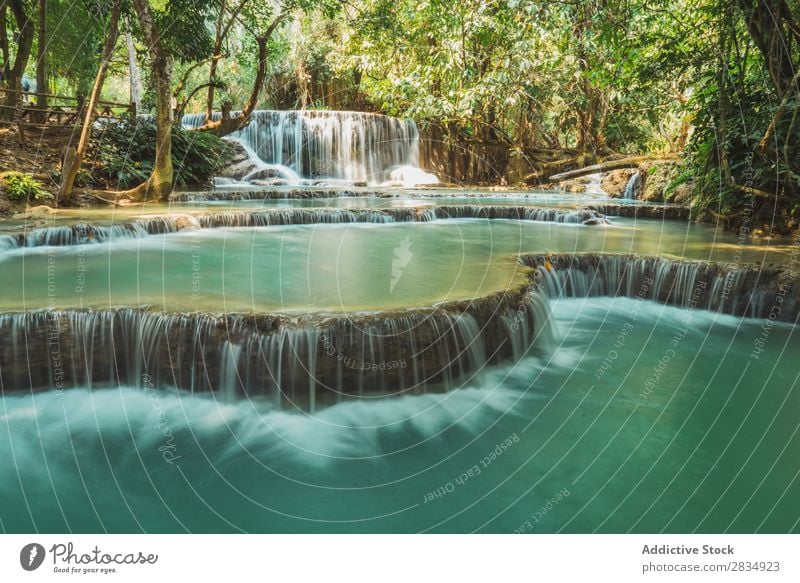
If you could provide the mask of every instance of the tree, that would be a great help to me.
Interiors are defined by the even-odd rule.
[[[22,78],[31,53],[35,33],[33,20],[29,17],[27,6],[23,0],[5,0],[0,7],[0,47],[4,61],[3,77],[6,87],[5,97],[0,115],[0,119],[5,120],[13,119],[21,102],[22,96]],[[9,31],[6,24],[9,9],[16,27],[16,50],[12,62],[9,38]]]
[[[46,55],[47,39],[47,0],[39,0],[38,5],[37,53],[36,72],[37,94],[37,105],[39,108],[46,109],[48,104],[47,61]]]
[[[211,132],[219,136],[224,136],[234,132],[247,125],[253,112],[257,106],[267,77],[267,68],[269,61],[269,44],[278,28],[291,17],[292,11],[299,9],[321,8],[329,15],[335,13],[339,7],[339,0],[282,0],[276,8],[269,3],[246,0],[239,0],[237,4],[229,5],[227,0],[221,0],[215,26],[214,50],[210,61],[208,81],[197,88],[190,94],[186,101],[199,89],[206,88],[207,92],[205,111],[207,121],[198,130]],[[231,116],[232,104],[222,103],[220,119],[213,120],[214,106],[216,90],[224,86],[217,77],[218,62],[223,58],[223,49],[237,22],[253,36],[257,45],[256,72],[249,96],[237,115]]]
[[[126,19],[125,42],[127,58],[128,58],[130,86],[129,97],[129,101],[132,115],[136,116],[140,109],[141,99],[141,82],[140,73],[137,61],[137,56],[131,31],[130,23]]]
[[[173,170],[171,150],[173,114],[171,96],[171,87],[173,59],[166,46],[158,23],[155,19],[147,0],[134,0],[134,6],[145,41],[147,43],[151,61],[151,79],[156,97],[155,118],[157,128],[155,161],[152,174],[146,181],[135,188],[120,194],[137,200],[165,199],[173,189]]]
[[[71,195],[74,182],[89,144],[93,124],[95,120],[95,108],[100,96],[117,39],[121,12],[121,0],[113,0],[110,18],[108,24],[108,33],[102,54],[100,63],[89,99],[84,109],[84,117],[81,134],[78,143],[74,149],[68,148],[62,171],[62,179],[59,189],[59,197],[63,199]]]
[[[172,83],[174,60],[190,61],[207,59],[210,54],[212,45],[205,24],[208,6],[191,0],[169,2],[160,10],[154,10],[148,0],[132,0],[143,38],[147,45],[150,59],[150,81],[155,97],[155,119],[157,131],[155,160],[152,174],[146,181],[131,190],[118,193],[119,196],[141,200],[164,199],[171,193],[173,186],[173,165],[171,152],[173,116]]]

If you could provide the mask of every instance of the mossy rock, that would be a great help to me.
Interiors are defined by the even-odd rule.
[[[652,202],[682,202],[678,199],[685,199],[689,192],[686,188],[682,187],[673,188],[672,186],[680,175],[680,168],[678,162],[668,161],[661,161],[657,162],[652,162],[642,166],[640,170],[644,178],[644,182],[640,200]]]
[[[636,173],[636,169],[620,169],[618,170],[613,170],[603,173],[601,184],[602,189],[607,193],[609,197],[616,198],[622,198],[631,177]]]

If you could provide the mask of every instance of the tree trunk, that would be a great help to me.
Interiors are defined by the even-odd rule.
[[[47,31],[46,20],[47,0],[39,0],[37,56],[36,71],[37,93],[37,105],[39,108],[46,109],[48,105],[48,100],[47,96],[48,90],[46,63]]]
[[[156,95],[156,150],[153,173],[145,182],[130,190],[118,193],[118,196],[123,196],[143,201],[154,199],[165,200],[173,190],[173,167],[171,154],[173,117],[171,88],[172,70],[172,58],[162,44],[160,33],[150,11],[148,0],[134,0],[134,5],[151,55],[152,79]]]
[[[126,29],[125,36],[126,48],[129,66],[130,93],[129,97],[131,109],[131,114],[134,118],[138,113],[140,109],[141,97],[141,82],[140,73],[137,62],[137,58],[129,23]]]
[[[31,53],[34,34],[34,24],[26,14],[23,0],[3,0],[10,7],[19,31],[17,37],[17,49],[13,67],[6,60],[4,72],[7,90],[5,94],[4,106],[0,112],[0,118],[7,121],[14,119],[21,102],[21,81]]]
[[[737,0],[743,14],[749,33],[762,55],[767,66],[770,78],[779,96],[783,95],[787,90],[794,76],[794,65],[792,61],[790,37],[784,32],[785,21],[792,18],[791,11],[784,0]]]
[[[231,9],[227,23],[225,20],[225,15],[228,9],[227,1],[222,0],[216,26],[215,33],[214,55],[210,65],[208,83],[203,85],[208,88],[206,102],[206,122],[211,122],[214,108],[215,89],[221,86],[217,78],[218,61],[222,58],[222,52],[223,44],[233,26],[237,21],[242,10],[251,0],[242,0],[235,6]]]
[[[61,199],[67,198],[71,195],[74,183],[90,140],[92,127],[94,120],[95,105],[99,99],[116,42],[121,9],[121,0],[115,0],[113,4],[108,33],[104,47],[99,67],[84,115],[83,126],[78,144],[75,149],[68,148],[62,170],[62,181],[60,185],[58,194]]]
[[[251,114],[255,109],[265,82],[268,57],[268,51],[267,44],[272,34],[283,21],[288,17],[288,13],[282,13],[272,22],[263,35],[259,35],[256,39],[258,46],[258,67],[250,97],[241,112],[233,118],[223,112],[220,120],[212,121],[207,111],[207,122],[197,130],[206,131],[221,137],[228,135],[244,127],[249,123]]]
[[[613,160],[562,173],[556,174],[549,177],[550,181],[560,181],[579,177],[595,173],[628,168],[636,168],[642,163],[650,161],[671,160],[678,160],[678,155],[654,155],[652,156],[636,156]]]
[[[7,12],[7,3],[4,1],[0,6],[0,58],[2,58],[2,68],[0,68],[0,82],[4,81],[5,73],[5,68],[9,62],[10,56],[8,33],[6,24]]]
[[[206,123],[212,121],[216,84],[217,78],[218,59],[214,58],[210,64],[207,90],[206,107]],[[220,55],[224,38],[223,33],[225,29],[223,22],[227,4],[224,0],[220,4],[219,18],[218,16],[215,32],[214,56]]]

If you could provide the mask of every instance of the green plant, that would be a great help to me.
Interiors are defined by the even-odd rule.
[[[154,121],[140,120],[105,124],[102,130],[95,133],[91,145],[94,161],[93,179],[118,188],[131,188],[146,180],[152,172],[155,155],[156,129]],[[177,124],[173,129],[172,154],[176,185],[200,185],[210,183],[217,172],[229,159],[230,151],[226,142],[209,133],[185,130]]]
[[[36,200],[44,200],[51,199],[52,195],[45,191],[42,185],[29,174],[15,171],[0,172],[0,183],[3,189],[11,199],[19,201],[33,198]]]

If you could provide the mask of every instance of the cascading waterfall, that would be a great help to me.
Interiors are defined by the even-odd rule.
[[[363,223],[427,222],[438,220],[469,218],[521,220],[587,225],[608,224],[607,218],[596,211],[583,209],[575,210],[568,209],[506,206],[456,205],[452,206],[408,207],[377,209],[346,209],[326,208],[316,209],[296,208],[262,211],[217,213],[194,216],[185,214],[151,217],[110,225],[97,225],[81,224],[40,227],[22,233],[0,237],[0,252],[27,247],[80,245],[106,242],[116,239],[142,238],[151,235],[161,235],[196,228],[245,227],[260,226]]]
[[[236,396],[238,381],[237,375],[239,374],[238,367],[241,354],[241,345],[235,344],[228,341],[224,341],[221,347],[219,380],[218,391],[222,399],[229,402],[233,402]]]
[[[585,193],[588,194],[606,195],[607,194],[602,187],[602,173],[595,173],[587,176],[587,180],[585,184]]]
[[[638,171],[632,175],[627,184],[622,198],[628,200],[638,200],[642,186],[642,180],[641,173]]]
[[[278,186],[241,188],[241,183],[236,179],[225,178],[222,182],[231,181],[228,185],[221,184],[224,188],[211,190],[187,192],[175,192],[170,195],[170,202],[192,202],[262,200],[309,199],[327,199],[370,196],[374,197],[387,195],[387,191],[368,191],[363,189],[355,190],[343,186],[331,187],[321,186],[301,188],[287,188]]]
[[[477,300],[451,303],[435,308],[396,313],[296,318],[273,315],[243,315],[163,314],[140,309],[48,311],[0,314],[0,378],[5,386],[35,390],[119,386],[175,387],[194,393],[213,392],[226,401],[242,396],[267,399],[278,407],[312,409],[351,398],[448,389],[478,372],[487,365],[523,355],[540,338],[547,338],[546,299],[529,291],[524,281],[516,289]]]
[[[565,254],[548,256],[522,256],[520,260],[522,264],[535,268],[540,289],[550,298],[571,297],[618,296],[643,299],[685,308],[712,310],[731,315],[794,322],[800,314],[800,277],[789,269],[757,266],[743,266],[630,255],[586,254]]]
[[[455,206],[408,207],[379,209],[282,209],[269,211],[217,213],[198,217],[198,224],[204,228],[339,223],[371,223],[426,222],[437,220],[468,218],[521,220],[590,225],[608,223],[604,216],[594,211],[545,208],[501,206],[461,205]]]
[[[304,179],[331,179],[372,184],[379,184],[389,179],[392,172],[406,167],[405,174],[419,180],[408,168],[417,168],[419,161],[419,135],[415,122],[372,113],[336,111],[284,111],[260,110],[252,113],[250,124],[229,136],[256,154],[259,160],[273,168],[287,168]],[[190,128],[200,127],[205,121],[205,114],[184,115],[183,125]],[[436,178],[427,174],[426,184]],[[247,179],[257,178],[257,174]]]
[[[79,245],[105,242],[116,239],[142,238],[146,236],[173,233],[188,228],[200,228],[195,218],[189,215],[169,215],[146,218],[110,225],[92,225],[83,223],[68,225],[58,225],[34,228],[26,232],[10,235],[0,236],[0,251],[26,247]]]
[[[301,176],[288,166],[280,164],[268,163],[261,160],[258,155],[245,141],[234,138],[228,138],[238,142],[244,149],[248,156],[249,163],[251,164],[251,170],[241,178],[241,181],[248,182],[263,178],[278,178],[283,180],[289,184],[297,184],[301,182]]]

